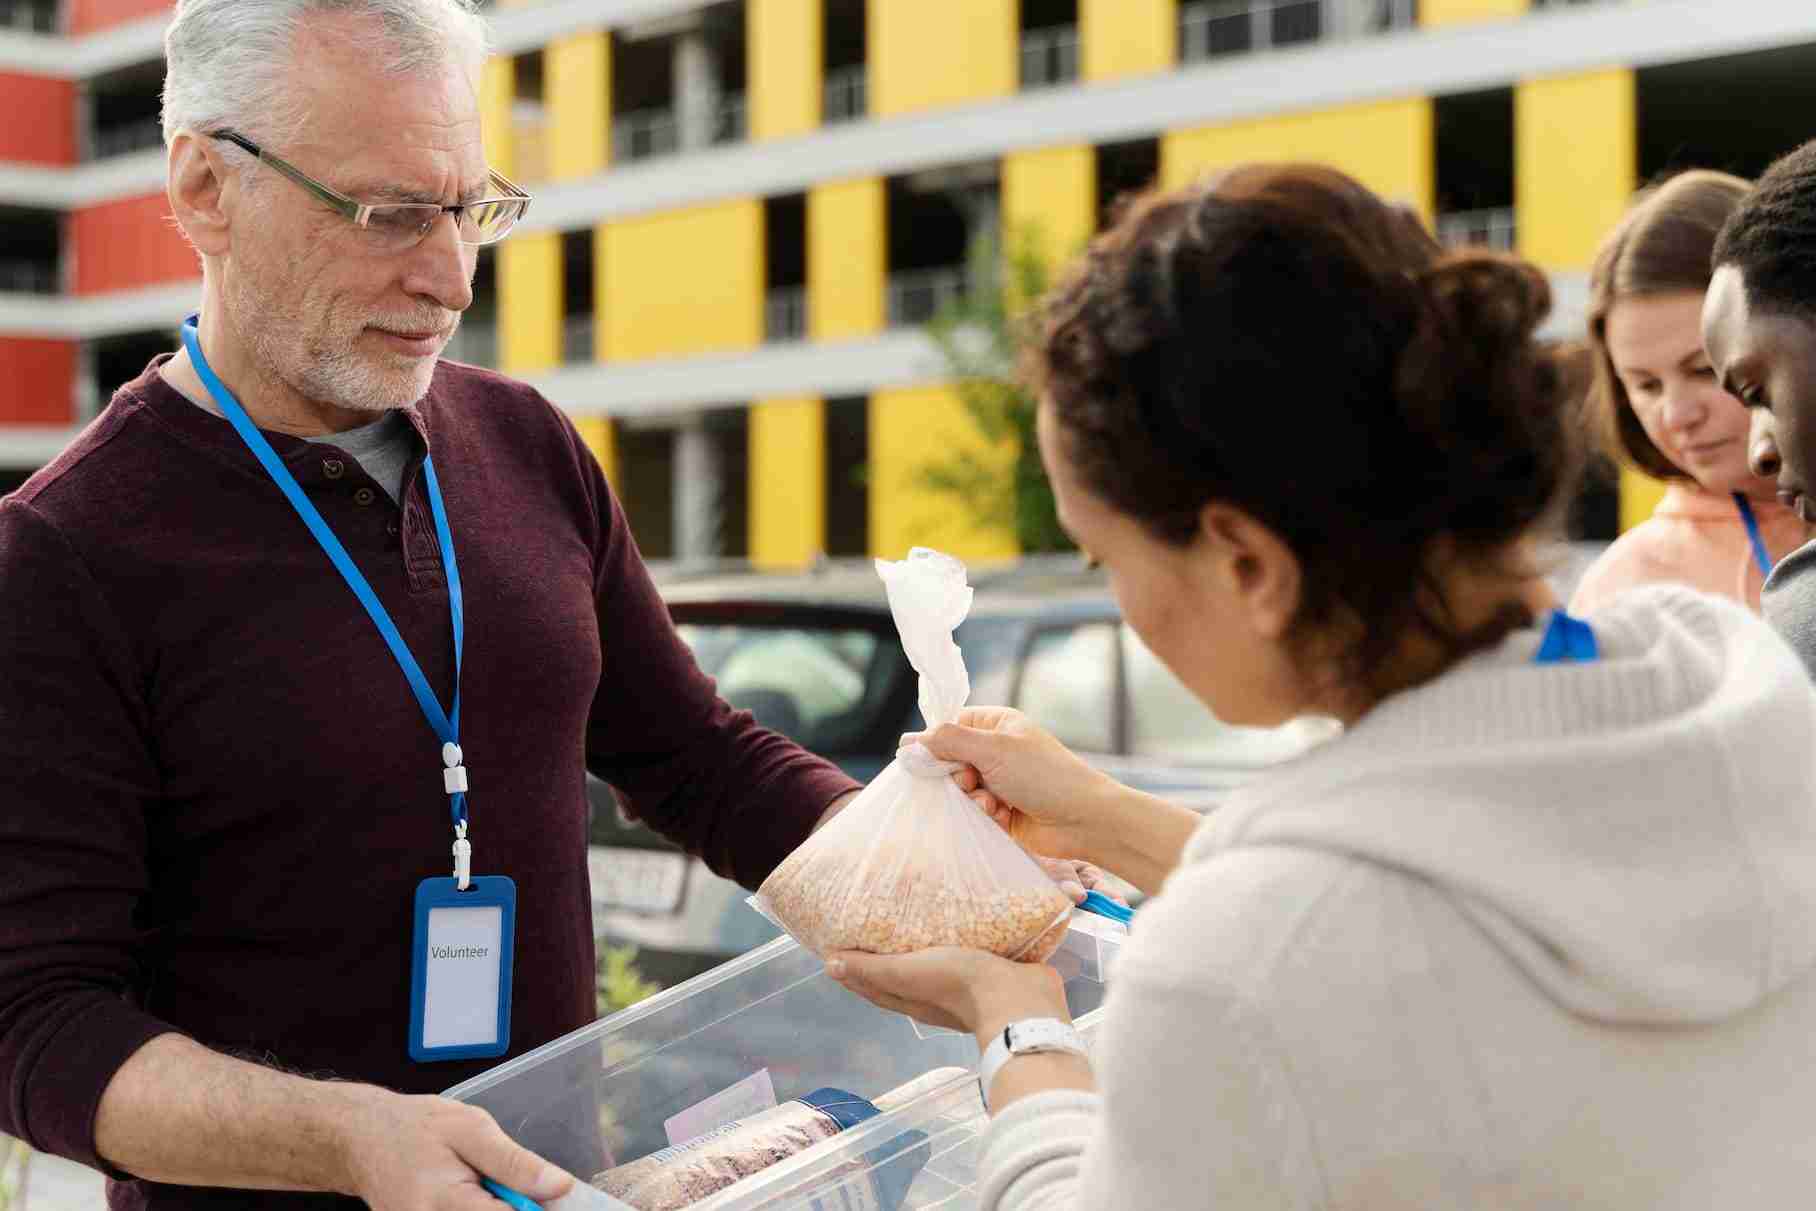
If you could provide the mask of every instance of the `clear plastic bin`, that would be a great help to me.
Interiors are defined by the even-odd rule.
[[[939,1068],[975,1068],[977,1047],[968,1035],[920,1032],[903,1016],[876,1008],[829,980],[819,959],[785,937],[448,1090],[447,1096],[486,1108],[513,1139],[584,1179],[682,1141],[671,1137],[671,1119],[734,1087],[767,1084],[781,1103],[830,1086],[874,1101]],[[910,1101],[693,1205],[703,1211],[801,1208],[806,1211],[966,1209],[977,1134],[984,1122],[975,1079],[968,1071],[922,1091]],[[1082,1029],[1092,1027],[1123,935],[1122,927],[1079,913],[1053,963],[1065,979],[1069,1008]],[[689,1130],[720,1125],[694,1117]],[[745,1117],[748,1106],[725,1117]]]

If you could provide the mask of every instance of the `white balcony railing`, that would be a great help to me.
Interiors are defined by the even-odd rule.
[[[680,126],[675,111],[667,109],[647,109],[627,112],[613,121],[613,158],[622,161],[633,161],[674,154],[680,150]]]
[[[890,328],[919,327],[929,323],[965,295],[968,276],[964,267],[951,267],[898,273],[890,277],[887,290],[887,317]]]
[[[151,117],[132,122],[94,130],[90,142],[91,158],[100,159],[163,146],[163,124],[159,118]]]
[[[783,288],[770,291],[765,299],[765,341],[771,343],[805,340],[807,336],[807,292],[805,288]]]
[[[1075,82],[1079,76],[1080,46],[1077,26],[1061,26],[1023,32],[1020,46],[1020,83],[1023,90],[1062,85]]]
[[[1480,247],[1501,251],[1514,251],[1517,232],[1514,209],[1510,208],[1491,208],[1448,213],[1438,217],[1436,227],[1439,241],[1447,247]]]
[[[595,361],[595,320],[593,314],[581,314],[564,317],[562,333],[562,360],[564,364],[583,364]]]
[[[868,109],[867,86],[867,68],[862,65],[828,71],[824,80],[823,121],[828,124],[861,120],[867,116]]]
[[[462,321],[455,334],[443,351],[443,358],[483,367],[496,368],[498,364],[498,346],[496,321],[482,319],[476,320],[469,316]]]
[[[1193,0],[1180,8],[1180,59],[1187,63],[1319,41],[1366,36],[1414,27],[1416,23],[1416,0]]]

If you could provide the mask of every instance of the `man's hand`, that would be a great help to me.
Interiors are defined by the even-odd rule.
[[[511,1141],[488,1114],[479,1108],[433,1096],[405,1096],[374,1089],[363,1112],[347,1125],[349,1192],[364,1200],[374,1211],[501,1211],[503,1205],[478,1183],[482,1175],[544,1204],[567,1194],[576,1179]]]

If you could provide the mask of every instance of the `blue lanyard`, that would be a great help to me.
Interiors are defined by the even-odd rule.
[[[1599,658],[1599,646],[1592,628],[1585,622],[1570,615],[1563,610],[1555,610],[1533,661],[1540,664],[1583,662],[1596,662]]]
[[[253,424],[240,403],[213,372],[202,351],[197,335],[197,317],[191,314],[182,325],[181,336],[195,370],[225,416],[286,497],[367,612],[401,668],[431,728],[444,745],[456,750],[448,765],[458,765],[459,689],[464,627],[464,605],[452,537],[431,458],[424,458],[423,470],[449,591],[455,661],[455,684],[451,710],[445,713],[389,614],[343,546],[260,431]],[[450,808],[457,833],[464,834],[467,816],[465,791],[450,791]]]
[[[1748,499],[1739,492],[1733,495],[1748,536],[1755,562],[1761,571],[1762,575],[1769,578],[1773,570],[1773,562],[1763,541],[1758,521]]]

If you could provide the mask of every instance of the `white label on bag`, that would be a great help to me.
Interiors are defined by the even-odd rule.
[[[734,1120],[743,1119],[777,1106],[778,1102],[768,1070],[764,1069],[665,1120],[665,1132],[671,1148],[685,1143]]]

